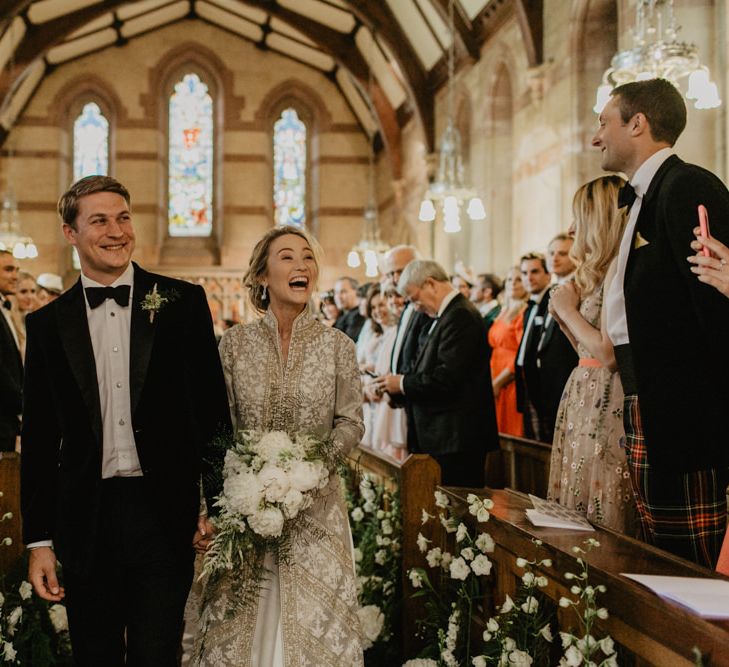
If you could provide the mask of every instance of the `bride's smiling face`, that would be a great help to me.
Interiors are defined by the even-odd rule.
[[[306,240],[294,234],[286,234],[275,239],[271,244],[268,255],[266,273],[264,282],[267,286],[271,306],[279,306],[294,305],[305,306],[310,299],[318,278],[318,265],[313,251]]]

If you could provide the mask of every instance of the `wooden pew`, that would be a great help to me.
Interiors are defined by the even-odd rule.
[[[13,516],[11,520],[0,522],[0,539],[10,537],[13,543],[9,546],[0,546],[0,573],[5,573],[20,557],[23,551],[20,509],[20,456],[15,452],[0,452],[0,490],[4,494],[0,499],[0,517],[7,512],[12,512]]]
[[[549,444],[501,433],[499,435],[503,474],[503,486],[526,493],[532,493],[540,497],[546,497],[547,493],[551,452],[551,445]]]
[[[370,474],[375,480],[382,483],[391,491],[396,484],[400,492],[403,531],[402,538],[402,589],[405,593],[402,606],[402,654],[407,656],[416,654],[418,643],[416,635],[416,619],[423,617],[423,599],[414,599],[406,593],[411,590],[407,574],[410,569],[422,565],[422,555],[417,548],[417,536],[421,531],[428,539],[440,539],[439,532],[432,522],[422,527],[421,517],[423,508],[431,514],[435,514],[434,491],[440,482],[440,468],[434,459],[426,455],[412,454],[402,463],[386,455],[360,445],[350,455],[351,464]]]
[[[472,531],[488,532],[498,545],[492,557],[495,564],[492,573],[495,602],[500,605],[507,593],[513,597],[523,573],[515,564],[517,556],[532,559],[537,551],[531,539],[538,538],[544,542],[539,558],[552,558],[553,567],[539,571],[550,580],[544,593],[556,602],[563,596],[574,597],[568,591],[573,582],[565,579],[565,572],[579,572],[571,547],[580,545],[588,535],[597,539],[601,546],[588,555],[591,585],[605,584],[607,592],[599,597],[601,606],[607,607],[610,617],[600,623],[598,632],[610,634],[614,640],[634,655],[636,667],[690,667],[696,664],[692,655],[692,647],[699,647],[707,666],[716,667],[729,667],[729,621],[711,621],[701,618],[678,605],[662,599],[644,587],[620,575],[621,572],[726,579],[709,570],[638,541],[606,529],[598,528],[592,533],[533,527],[525,515],[525,509],[532,505],[524,494],[508,490],[472,490],[456,488],[445,488],[455,509]],[[489,522],[480,525],[468,512],[466,497],[471,492],[491,498],[495,503]],[[574,617],[560,608],[560,623],[562,631],[576,626]]]

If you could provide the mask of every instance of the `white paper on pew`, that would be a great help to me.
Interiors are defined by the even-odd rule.
[[[530,494],[529,497],[535,509],[526,509],[527,516],[533,525],[541,527],[550,527],[584,531],[594,531],[594,529],[587,520],[584,515],[576,510],[567,508],[553,501],[549,501]]]
[[[712,619],[729,619],[729,582],[717,579],[686,577],[675,577],[660,575],[654,575],[621,573],[622,575],[644,585],[660,596],[679,603],[702,617]]]

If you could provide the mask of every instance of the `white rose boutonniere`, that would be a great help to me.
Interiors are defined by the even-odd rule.
[[[156,282],[151,291],[146,294],[141,304],[142,310],[149,312],[149,319],[150,323],[153,323],[155,315],[162,309],[165,304],[175,301],[178,295],[177,293],[173,291],[166,293],[158,291],[157,284]]]

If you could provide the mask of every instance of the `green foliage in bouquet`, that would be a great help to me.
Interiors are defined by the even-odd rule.
[[[372,667],[387,667],[401,664],[398,637],[400,633],[401,593],[401,544],[402,530],[399,494],[397,490],[390,492],[381,484],[376,484],[368,475],[364,475],[344,465],[341,470],[354,545],[354,554],[360,609],[358,613],[364,634],[365,664]]]

